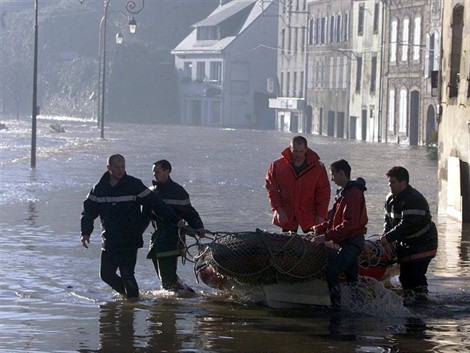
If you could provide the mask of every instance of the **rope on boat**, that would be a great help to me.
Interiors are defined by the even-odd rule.
[[[324,246],[311,243],[307,236],[294,233],[271,233],[258,229],[254,232],[215,232],[205,231],[213,237],[207,236],[201,239],[196,239],[195,243],[187,248],[186,256],[189,261],[196,262],[202,262],[213,267],[217,272],[243,283],[258,284],[271,284],[279,281],[288,282],[296,282],[309,279],[322,277],[324,267],[327,262],[328,249]],[[193,260],[189,260],[189,249],[194,246],[198,246],[198,255],[194,256]],[[211,240],[210,243],[202,244],[203,239]]]
[[[365,250],[361,253],[360,258],[360,267],[364,269],[386,267],[393,263],[397,263],[395,249],[392,245],[385,247],[380,244],[379,237],[378,235],[373,235],[366,239],[365,246]]]

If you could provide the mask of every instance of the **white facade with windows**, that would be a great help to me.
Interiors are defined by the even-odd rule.
[[[267,81],[274,78],[276,74],[276,52],[275,47],[277,39],[273,33],[277,33],[277,17],[265,15],[277,12],[278,2],[269,0],[234,0],[222,2],[208,17],[193,25],[194,29],[172,52],[175,57],[175,65],[177,72],[179,92],[180,120],[182,124],[210,126],[270,128],[273,122],[273,112],[267,108],[269,95],[267,91]]]
[[[399,143],[413,145],[423,145],[431,141],[437,128],[438,101],[436,85],[433,89],[433,81],[437,76],[439,69],[439,39],[440,35],[442,0],[398,0],[391,2],[383,3],[385,12],[384,32],[390,34],[384,36],[383,85],[382,95],[384,112],[383,113],[384,122],[380,133],[383,137],[384,142]]]
[[[349,107],[349,138],[358,140],[379,142],[382,140],[381,127],[383,119],[381,113],[382,109],[380,100],[382,57],[383,53],[382,46],[382,36],[384,12],[383,2],[378,1],[354,1],[352,5],[351,50],[344,53],[351,59],[350,81],[352,86]]]

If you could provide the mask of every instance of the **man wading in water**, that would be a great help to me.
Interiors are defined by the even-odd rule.
[[[191,288],[184,284],[177,275],[177,258],[182,255],[182,248],[186,245],[179,239],[178,229],[175,225],[157,217],[152,221],[155,231],[152,235],[149,253],[147,257],[153,261],[154,266],[156,273],[160,276],[163,289],[181,293],[184,292],[194,292]],[[199,237],[203,237],[205,234],[204,225],[198,213],[191,204],[189,195],[183,187],[171,179],[170,174],[172,170],[171,164],[166,160],[161,160],[154,163],[152,171],[155,178],[151,189],[155,194],[159,195],[171,210],[181,218],[188,222],[189,226],[193,228]]]
[[[178,227],[184,226],[184,221],[179,219],[165,204],[157,194],[153,193],[138,179],[126,174],[125,165],[125,158],[119,154],[114,154],[107,159],[107,170],[96,185],[92,188],[87,198],[84,202],[81,220],[81,243],[87,249],[90,242],[90,236],[94,228],[94,220],[99,216],[101,220],[102,233],[100,275],[101,279],[118,292],[128,298],[136,298],[139,294],[139,290],[134,273],[138,248],[144,247],[142,234],[148,226],[148,219],[141,213],[141,206],[148,208],[157,215]],[[118,268],[120,272],[120,277],[116,272]]]

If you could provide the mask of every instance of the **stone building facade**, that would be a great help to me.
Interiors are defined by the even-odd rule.
[[[381,135],[385,137],[384,142],[397,143],[412,145],[423,145],[431,136],[435,128],[438,105],[437,97],[432,97],[432,87],[431,80],[433,76],[432,71],[439,71],[439,49],[440,1],[426,0],[396,0],[387,2],[385,24],[383,74],[383,92],[384,114]]]
[[[444,0],[443,5],[442,46],[442,72],[439,85],[441,88],[440,95],[442,110],[438,128],[439,134],[438,142],[439,160],[439,205],[441,210],[470,227],[470,26],[470,0]]]

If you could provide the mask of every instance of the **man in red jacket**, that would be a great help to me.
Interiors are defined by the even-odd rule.
[[[359,256],[364,247],[365,240],[364,235],[366,235],[368,219],[364,196],[365,186],[365,180],[361,178],[354,180],[350,180],[351,167],[347,161],[343,160],[339,160],[331,164],[330,168],[332,179],[340,188],[337,193],[334,204],[328,215],[328,220],[313,228],[316,236],[311,242],[320,244],[326,241],[332,241],[340,246],[328,264],[325,275],[328,285],[332,307],[333,311],[339,311],[341,307],[341,291],[339,283],[339,276],[344,273],[348,284],[352,289],[357,285],[359,270]]]
[[[307,146],[307,140],[302,136],[297,136],[292,139],[290,146],[283,151],[280,158],[271,163],[266,175],[265,184],[273,213],[273,223],[282,228],[283,232],[291,231],[297,232],[299,225],[306,234],[314,226],[326,220],[331,190],[329,180],[326,170],[318,155]]]

